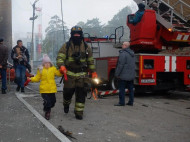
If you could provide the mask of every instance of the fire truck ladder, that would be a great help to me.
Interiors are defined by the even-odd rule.
[[[115,33],[110,35],[109,37],[111,38],[113,35],[114,37],[115,42],[114,47],[117,48],[121,48],[122,46],[121,38],[124,36],[124,27],[123,26],[119,26],[121,27],[117,27],[115,30]]]
[[[91,41],[91,46],[93,55],[95,53],[96,55],[97,53],[99,58],[100,56],[100,42],[98,41]],[[97,57],[97,56],[96,56],[96,57]]]
[[[152,9],[156,11],[156,15],[157,21],[163,25],[166,28],[170,30],[175,31],[188,32],[190,29],[190,1],[188,0],[135,0],[136,3],[143,3],[146,5],[146,9]],[[187,2],[184,2],[185,1]]]
[[[91,43],[90,41],[90,47],[91,45],[93,56],[95,53],[95,57],[100,57],[100,43],[98,39],[97,41],[97,37],[91,37],[89,33],[84,33],[84,37],[86,34],[89,40],[90,38]],[[97,54],[98,54],[98,55],[97,56]]]

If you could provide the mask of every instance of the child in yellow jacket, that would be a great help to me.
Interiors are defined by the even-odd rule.
[[[37,74],[33,77],[28,79],[32,82],[39,82],[40,80],[40,87],[39,87],[41,95],[44,101],[43,105],[44,107],[43,109],[45,113],[45,117],[48,121],[50,118],[51,107],[52,108],[53,108],[56,102],[55,92],[56,93],[57,93],[57,89],[55,80],[55,76],[62,76],[62,75],[53,65],[50,59],[46,53],[43,57],[42,64],[42,66],[38,67]]]

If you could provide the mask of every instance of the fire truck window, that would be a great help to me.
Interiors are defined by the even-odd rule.
[[[154,60],[146,59],[144,61],[144,69],[154,69]]]
[[[186,67],[188,69],[190,69],[190,60],[187,60]]]

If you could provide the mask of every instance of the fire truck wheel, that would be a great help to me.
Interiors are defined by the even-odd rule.
[[[109,89],[114,90],[118,89],[118,82],[114,75],[114,73],[111,73],[109,81]]]

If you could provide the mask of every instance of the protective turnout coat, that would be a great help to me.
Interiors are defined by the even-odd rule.
[[[67,73],[68,76],[79,77],[85,75],[87,71],[94,72],[95,70],[94,60],[92,56],[92,50],[88,45],[85,50],[85,46],[83,41],[80,46],[81,47],[77,46],[73,46],[75,45],[71,42],[68,49],[66,44],[64,44],[60,50],[59,50],[57,58],[57,65],[60,69],[60,66],[66,66],[67,70],[68,70]],[[76,52],[80,52],[81,55],[80,56],[79,63],[76,62],[72,54]]]

